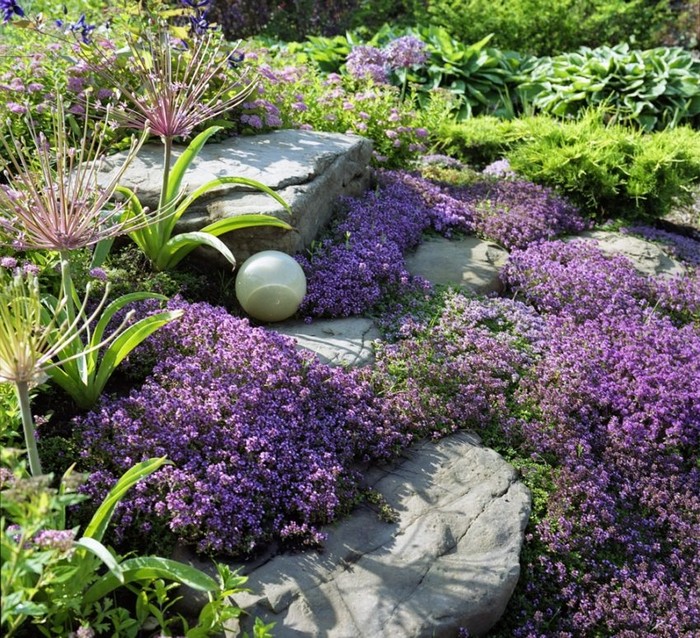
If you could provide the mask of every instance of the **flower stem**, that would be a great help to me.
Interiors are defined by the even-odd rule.
[[[161,138],[164,146],[164,157],[163,166],[162,187],[159,202],[159,215],[165,215],[166,207],[170,204],[167,193],[169,185],[170,169],[170,165],[172,157],[172,148],[173,138],[165,136]]]
[[[73,288],[69,251],[60,251],[61,282],[62,292],[65,300],[68,325],[72,325],[75,319],[74,292]]]
[[[32,476],[40,476],[42,471],[35,435],[35,429],[30,407],[29,388],[29,383],[17,381],[15,384],[21,415],[26,446],[28,455],[30,470]]]

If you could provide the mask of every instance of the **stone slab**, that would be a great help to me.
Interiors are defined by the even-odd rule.
[[[310,324],[299,321],[291,321],[268,325],[267,328],[290,337],[296,340],[298,347],[315,352],[321,362],[332,365],[351,366],[355,367],[371,364],[374,360],[373,342],[381,337],[372,320],[360,317],[351,317],[342,319],[322,320],[315,320]]]
[[[379,492],[397,515],[396,522],[383,522],[374,508],[364,504],[348,518],[327,529],[328,537],[322,552],[279,554],[248,571],[250,593],[235,595],[235,602],[247,612],[241,621],[241,630],[251,632],[254,617],[275,623],[275,638],[419,638],[455,636],[459,627],[466,627],[472,635],[483,635],[500,619],[519,577],[519,555],[530,510],[530,496],[512,467],[493,451],[482,447],[474,435],[458,433],[436,443],[425,442],[408,451],[406,460],[389,469],[373,470],[367,482]]]
[[[587,231],[568,239],[575,239],[595,242],[602,252],[609,254],[621,254],[629,259],[637,270],[646,275],[657,276],[667,276],[682,275],[686,272],[683,264],[666,253],[658,244],[636,237],[616,232],[604,231]]]
[[[246,213],[261,213],[274,216],[290,223],[296,229],[292,232],[269,228],[244,229],[220,236],[240,262],[256,252],[272,249],[294,254],[307,248],[330,219],[337,196],[360,196],[369,185],[370,176],[371,140],[354,135],[294,130],[281,130],[261,135],[230,138],[221,142],[206,143],[183,179],[183,193],[187,194],[213,179],[226,176],[243,177],[261,182],[279,194],[290,205],[291,213],[270,197],[243,185],[224,185],[199,198],[176,225],[176,232],[188,232],[198,230],[219,219]],[[162,147],[157,144],[146,144],[126,171],[121,183],[135,191],[143,205],[154,209],[157,205],[161,187],[163,155]],[[196,251],[200,261],[211,261],[219,267],[228,264],[213,249],[201,248]],[[124,153],[106,158],[103,169],[105,182],[123,159]],[[174,148],[173,161],[184,151],[184,145]]]
[[[455,239],[448,239],[441,237],[429,237],[414,251],[405,255],[406,268],[413,275],[420,275],[432,283],[463,287],[468,288],[479,294],[486,294],[490,292],[500,292],[503,286],[498,276],[508,257],[508,252],[497,244],[479,239],[473,236],[466,236]]]

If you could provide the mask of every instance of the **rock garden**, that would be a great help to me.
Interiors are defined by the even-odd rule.
[[[51,3],[0,1],[0,476],[2,523],[2,635],[11,636],[426,638],[430,636],[694,636],[700,629],[700,73],[692,5],[596,0],[589,14],[572,0],[558,6],[527,0],[508,11],[466,3],[348,2],[305,3],[179,1]]]

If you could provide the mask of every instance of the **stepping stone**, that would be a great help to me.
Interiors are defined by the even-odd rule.
[[[226,176],[243,177],[259,181],[277,192],[291,206],[291,214],[269,196],[241,185],[225,185],[197,200],[176,225],[176,233],[195,231],[219,219],[246,213],[264,213],[287,221],[295,228],[293,232],[270,228],[246,229],[229,233],[220,237],[231,250],[239,263],[260,250],[275,249],[291,254],[307,249],[330,219],[336,199],[340,196],[359,196],[367,189],[370,179],[371,140],[354,135],[294,130],[280,130],[260,135],[236,137],[206,144],[188,170],[183,181],[183,192],[187,194],[213,179]],[[146,144],[124,174],[121,184],[135,190],[143,205],[153,209],[157,207],[161,188],[163,152],[159,144]],[[213,249],[202,247],[195,250],[197,258],[226,267],[228,263]],[[125,157],[120,153],[105,159],[104,166],[105,181]],[[179,146],[174,149],[173,163],[186,147]]]
[[[255,617],[275,624],[275,638],[423,638],[455,635],[459,627],[466,627],[472,636],[483,634],[499,621],[519,577],[519,555],[530,510],[530,494],[518,479],[515,470],[495,452],[481,446],[476,436],[461,432],[434,443],[425,441],[406,452],[407,458],[392,468],[371,470],[367,481],[386,501],[397,517],[394,522],[381,521],[376,507],[363,504],[351,516],[324,530],[329,534],[322,551],[280,554],[264,559],[251,568],[243,565],[250,593],[235,595],[235,601],[246,613],[241,620],[241,630],[251,633]]]
[[[427,237],[417,250],[405,256],[407,270],[413,275],[420,275],[432,283],[465,287],[479,294],[501,291],[503,287],[499,275],[508,258],[508,252],[496,244],[471,236],[467,236],[451,240],[441,237]]]
[[[637,270],[646,275],[657,276],[666,276],[683,275],[686,271],[682,263],[669,255],[657,244],[637,237],[616,232],[602,231],[588,231],[566,239],[573,240],[578,239],[595,242],[602,252],[609,254],[621,254],[629,259]]]
[[[316,353],[321,362],[332,365],[351,366],[355,367],[367,365],[374,361],[374,353],[372,342],[380,338],[380,334],[374,324],[370,319],[358,317],[324,320],[315,320],[309,324],[302,322],[284,322],[268,325],[267,328],[295,339],[299,348],[307,349]]]

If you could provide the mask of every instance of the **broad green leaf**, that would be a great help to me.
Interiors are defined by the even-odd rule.
[[[140,480],[148,476],[165,464],[170,462],[164,457],[147,459],[136,464],[124,473],[107,495],[91,519],[84,532],[83,537],[93,538],[101,542],[105,531],[112,517],[115,508],[129,489]]]
[[[158,293],[146,292],[142,291],[123,295],[108,305],[102,312],[99,320],[92,335],[91,345],[99,344],[103,340],[103,336],[108,324],[112,319],[115,313],[127,305],[135,302],[147,299],[158,299],[162,301],[167,301],[167,297]]]
[[[99,541],[93,538],[83,537],[75,541],[75,545],[91,553],[99,559],[105,565],[118,581],[121,585],[125,582],[123,572],[118,562],[109,550]]]
[[[166,270],[174,267],[187,255],[198,246],[202,245],[206,245],[218,251],[223,256],[235,267],[236,263],[235,257],[228,247],[218,238],[210,234],[198,231],[183,233],[177,235],[169,240],[162,249],[156,262],[155,267],[160,270]]]
[[[266,185],[256,180],[242,177],[225,177],[217,178],[206,183],[195,190],[180,203],[178,207],[173,220],[169,220],[167,235],[169,239],[176,221],[198,198],[210,191],[218,187],[231,184],[235,184],[249,187],[255,190],[263,192],[270,196],[283,206],[286,210],[290,210],[289,204],[276,192]]]
[[[293,227],[286,222],[270,215],[256,214],[246,214],[221,219],[206,226],[199,232],[204,232],[216,236],[229,232],[244,228],[264,226],[277,227],[287,230],[293,230]]]
[[[215,580],[202,571],[188,565],[172,560],[159,557],[152,556],[148,557],[138,557],[122,561],[121,566],[125,583],[144,581],[148,582],[160,578],[178,582],[194,589],[207,592],[216,591],[219,587]],[[119,580],[110,572],[98,580],[85,594],[83,601],[88,604],[101,599],[121,585]]]
[[[175,201],[180,191],[182,181],[187,170],[209,138],[216,133],[223,129],[219,126],[211,126],[194,138],[177,160],[173,166],[170,172],[167,190],[165,197],[165,201],[168,205]]]
[[[106,383],[115,369],[128,354],[154,332],[164,325],[178,318],[183,314],[183,310],[176,310],[159,313],[143,318],[129,327],[123,332],[107,347],[100,362],[93,384],[93,392],[96,400],[102,392]]]

